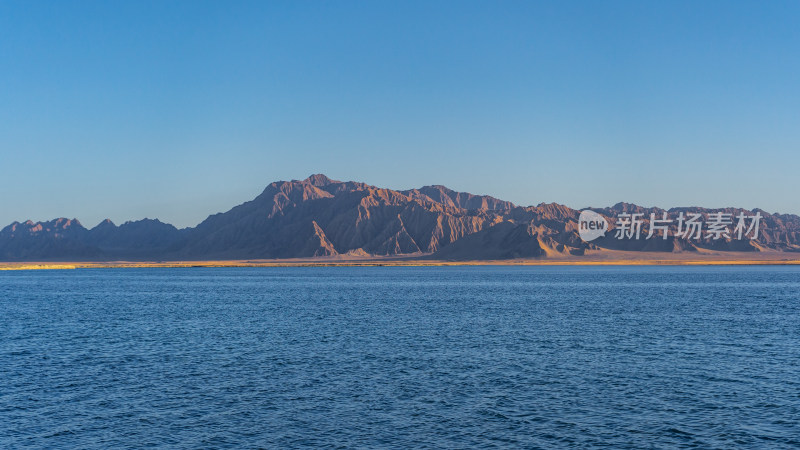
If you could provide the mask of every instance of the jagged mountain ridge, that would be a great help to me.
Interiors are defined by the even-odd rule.
[[[171,225],[163,223],[156,219],[145,219],[138,221],[127,222],[119,226],[107,219],[91,229],[87,229],[76,219],[59,218],[48,222],[15,222],[0,230],[0,260],[57,260],[107,258],[147,258],[165,253],[169,248],[180,245],[185,233]]]
[[[444,259],[493,259],[550,257],[558,255],[579,255],[602,248],[641,251],[696,251],[702,248],[723,251],[760,251],[765,250],[798,251],[800,247],[800,216],[772,214],[759,210],[764,218],[759,240],[753,241],[690,241],[674,238],[619,242],[610,235],[590,243],[583,242],[577,232],[578,210],[554,203],[525,207],[491,197],[458,192],[436,185],[403,191],[380,188],[357,182],[340,182],[317,173],[304,180],[281,181],[269,184],[259,196],[226,212],[212,215],[195,227],[180,230],[157,220],[146,219],[117,226],[107,219],[91,229],[85,229],[77,220],[59,219],[47,222],[15,222],[0,231],[0,261],[138,259],[161,260],[194,259],[270,259],[345,255],[358,256],[428,255]],[[659,215],[666,210],[620,203],[608,208],[592,208],[612,221],[619,212],[642,212],[646,223],[651,212]],[[668,213],[699,212],[706,215],[713,211],[702,208],[672,208]],[[721,211],[737,213],[743,210],[730,208]]]
[[[489,209],[468,210],[454,206],[455,201],[441,203],[416,190],[403,192],[379,188],[361,183],[333,181],[322,175],[314,175],[305,180],[272,183],[254,200],[238,206],[227,212],[211,216],[189,232],[188,244],[179,253],[180,257],[192,258],[208,256],[215,258],[278,258],[339,255],[351,252],[381,255],[431,253],[465,235],[480,230],[490,222],[496,221],[499,215]],[[457,200],[500,207],[506,203],[490,197],[474,198],[456,196]]]

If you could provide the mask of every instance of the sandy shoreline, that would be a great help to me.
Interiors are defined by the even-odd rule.
[[[629,265],[672,265],[679,266],[728,265],[800,265],[800,254],[780,252],[740,253],[736,252],[674,253],[659,253],[605,251],[580,257],[567,256],[538,259],[483,260],[477,261],[448,261],[428,259],[423,255],[415,255],[401,258],[393,257],[353,258],[331,257],[297,259],[176,261],[114,261],[0,262],[0,270],[51,270],[109,268],[184,268],[237,267],[360,267],[407,266],[411,267],[442,266],[498,265],[555,266],[606,266]]]

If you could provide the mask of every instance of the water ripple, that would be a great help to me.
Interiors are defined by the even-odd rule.
[[[629,448],[744,447],[795,448],[800,446],[800,267],[442,267],[434,268],[270,268],[92,270],[0,273],[0,448],[214,447],[440,448],[595,447]]]

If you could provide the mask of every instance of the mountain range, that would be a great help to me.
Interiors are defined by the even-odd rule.
[[[578,256],[611,250],[660,252],[737,251],[800,251],[800,216],[788,214],[769,214],[762,210],[749,211],[737,208],[711,209],[697,207],[662,209],[619,203],[611,207],[591,209],[607,218],[613,224],[620,213],[643,213],[647,230],[650,214],[699,213],[705,218],[712,212],[760,214],[762,218],[757,239],[692,240],[674,237],[674,232],[665,239],[618,240],[609,234],[590,243],[584,242],[577,231],[580,211],[555,203],[524,207],[489,196],[457,192],[440,185],[402,191],[381,188],[354,181],[340,182],[317,173],[303,180],[273,182],[257,197],[226,212],[212,215],[195,227],[181,229],[154,219],[127,222],[118,226],[107,219],[89,230],[75,219],[60,218],[46,222],[15,222],[0,230],[0,261],[15,261],[283,259],[288,258],[335,257],[413,256],[446,260],[483,260]]]

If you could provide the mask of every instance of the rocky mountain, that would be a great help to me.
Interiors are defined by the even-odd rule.
[[[760,210],[743,212],[763,215],[759,237],[755,240],[711,239],[693,240],[673,237],[635,240],[614,238],[613,231],[591,243],[583,242],[578,233],[579,211],[556,203],[522,207],[491,197],[459,192],[437,185],[402,191],[380,188],[357,182],[340,182],[317,173],[306,179],[270,183],[259,196],[228,211],[210,216],[196,227],[179,230],[171,225],[148,219],[116,225],[107,219],[91,229],[84,228],[77,220],[59,219],[47,222],[15,222],[0,231],[0,260],[17,261],[133,259],[138,260],[248,259],[299,258],[340,255],[358,257],[408,255],[452,260],[478,259],[541,258],[584,254],[606,249],[671,252],[690,252],[705,249],[724,251],[800,251],[800,217],[793,215],[769,214]],[[620,203],[608,208],[592,208],[615,226],[618,214],[642,214],[645,233],[649,228],[650,215],[698,213],[706,219],[712,212],[741,213],[741,209],[674,208],[669,210]]]
[[[173,226],[156,220],[146,219],[130,222],[117,226],[109,220],[105,220],[92,229],[86,229],[78,220],[61,218],[46,222],[37,222],[27,221],[23,223],[15,222],[0,231],[0,260],[9,261],[85,260],[126,258],[141,259],[157,258],[180,246],[185,236],[185,231],[179,230]]]
[[[488,209],[467,210],[453,205],[458,202],[480,205],[501,205],[505,203],[492,198],[453,193],[455,201],[441,191],[449,201],[439,202],[418,191],[401,192],[353,182],[334,181],[322,175],[314,175],[305,180],[272,183],[257,197],[224,213],[213,215],[188,232],[188,243],[177,253],[180,258],[277,258],[325,256],[344,254],[392,255],[432,253],[464,236],[475,232],[497,221],[501,214]]]
[[[770,214],[763,210],[755,209],[751,211],[738,208],[709,209],[698,207],[682,207],[665,210],[658,208],[648,208],[626,203],[619,203],[609,208],[593,208],[593,210],[609,218],[611,223],[615,223],[619,214],[642,214],[643,224],[643,237],[650,228],[651,215],[658,219],[666,213],[669,218],[676,218],[683,214],[686,218],[691,214],[699,214],[706,225],[711,219],[711,213],[720,213],[727,214],[733,222],[730,227],[731,234],[736,224],[736,217],[742,213],[748,216],[760,214],[761,218],[757,239],[713,239],[706,237],[706,228],[702,229],[702,239],[675,238],[678,223],[674,222],[670,225],[667,239],[662,239],[660,234],[654,239],[617,239],[610,233],[592,243],[602,248],[639,251],[662,251],[671,252],[704,250],[725,251],[765,251],[769,250],[791,252],[800,252],[800,216],[785,214]]]
[[[69,259],[73,258],[82,259],[88,259],[102,257],[102,253],[98,248],[85,244],[89,233],[76,219],[59,218],[48,222],[33,222],[29,220],[23,223],[15,222],[0,230],[0,260],[34,260]]]

